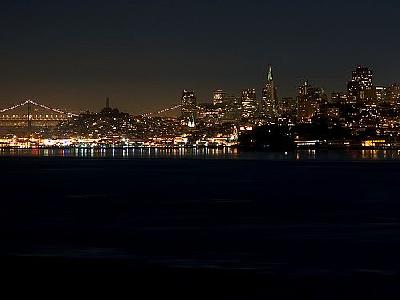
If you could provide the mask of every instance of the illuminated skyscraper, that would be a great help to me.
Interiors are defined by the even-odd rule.
[[[253,118],[257,114],[258,106],[256,94],[256,90],[254,89],[244,89],[246,90],[242,90],[241,101],[242,113],[242,117],[247,119],[249,118]]]
[[[276,117],[277,113],[277,93],[273,78],[272,68],[271,64],[268,68],[267,79],[265,87],[263,88],[262,95],[261,110],[263,115],[268,118],[272,119],[272,118]]]
[[[347,103],[347,94],[342,92],[332,92],[331,97],[331,103],[335,104],[336,105],[342,105]]]
[[[277,108],[278,122],[282,124],[282,123],[286,125],[295,123],[297,115],[297,102],[295,98],[291,97],[284,97],[278,101]]]
[[[196,120],[197,116],[197,99],[194,91],[190,90],[183,90],[182,94],[181,103],[181,117],[184,123],[190,127],[194,127],[195,125]]]
[[[376,98],[378,103],[380,103],[385,102],[386,94],[386,87],[378,86],[375,88],[376,92]]]
[[[313,117],[319,113],[320,113],[321,109],[327,102],[326,96],[323,89],[314,87],[312,87],[306,80],[305,83],[299,87],[299,93],[297,99],[297,105],[298,121],[301,123],[310,123]]]
[[[186,119],[191,118],[196,115],[197,99],[194,91],[188,90],[183,90],[182,94],[181,103],[181,117]]]
[[[374,98],[375,89],[374,91],[372,80],[373,76],[373,72],[369,68],[361,66],[358,66],[352,73],[352,80],[348,84],[348,100],[350,103],[365,102]]]
[[[213,94],[213,104],[216,105],[224,103],[226,99],[226,93],[222,90],[215,90]]]
[[[385,102],[387,102],[393,105],[395,104],[399,104],[400,102],[400,84],[392,84],[386,89],[385,98]]]

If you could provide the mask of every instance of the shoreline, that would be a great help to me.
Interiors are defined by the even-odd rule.
[[[166,146],[112,146],[98,147],[100,146],[90,147],[86,146],[62,147],[53,146],[49,147],[34,147],[4,146],[0,146],[0,150],[154,150],[205,150],[209,149],[216,150],[224,150],[228,149],[251,153],[253,152],[268,153],[286,152],[307,151],[400,151],[400,147],[364,147],[360,146],[338,147],[327,147],[323,146],[319,147],[307,147],[285,148],[276,148],[272,149],[259,147],[244,147],[239,145],[237,146],[178,146],[174,147]]]

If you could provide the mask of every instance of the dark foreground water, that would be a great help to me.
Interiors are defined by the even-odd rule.
[[[57,286],[56,296],[84,287],[90,294],[106,290],[112,295],[123,290],[131,296],[146,292],[144,299],[184,298],[219,299],[279,299],[283,298],[330,299],[400,299],[400,163],[395,160],[325,159],[301,161],[260,159],[260,155],[245,159],[91,159],[9,155],[0,159],[1,198],[0,203],[0,263],[2,275],[19,287],[14,291],[21,291],[27,282],[35,282],[33,291],[42,292]]]

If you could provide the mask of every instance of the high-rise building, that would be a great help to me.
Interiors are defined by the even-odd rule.
[[[378,86],[375,88],[376,92],[376,99],[378,103],[380,103],[385,102],[386,94],[386,87]]]
[[[187,119],[191,118],[196,115],[197,107],[197,99],[194,91],[190,90],[183,90],[182,94],[181,103],[181,117],[185,119]]]
[[[296,100],[292,97],[283,97],[282,99],[278,100],[277,108],[278,114],[280,118],[289,118],[293,119],[296,117],[297,113],[297,104]]]
[[[357,103],[361,102],[364,103],[373,100],[375,91],[372,80],[373,78],[373,72],[368,67],[358,66],[352,73],[352,80],[348,82],[348,101],[351,103]]]
[[[223,92],[225,91],[218,89],[220,90],[215,90],[213,94],[213,103],[214,105],[223,104],[226,100],[226,92]]]
[[[324,109],[327,104],[327,99],[323,89],[322,88],[312,87],[306,80],[305,83],[299,87],[299,93],[297,99],[297,107],[298,121],[301,123],[310,123],[313,117],[319,113],[323,113]]]
[[[254,89],[244,89],[246,90],[242,90],[241,98],[242,116],[242,117],[247,119],[255,117],[257,113],[258,107],[257,99],[256,94],[256,90]]]
[[[396,84],[396,83],[391,85],[386,89],[385,102],[387,102],[391,104],[396,104],[400,103],[400,84]]]
[[[277,114],[277,91],[274,82],[272,70],[272,66],[270,64],[268,68],[267,79],[266,84],[262,91],[262,95],[261,110],[263,115],[268,118],[275,118]]]
[[[224,120],[228,122],[235,122],[239,121],[242,117],[242,108],[241,97],[237,97],[232,95],[227,94],[226,97],[226,105],[224,108]]]
[[[347,103],[347,94],[342,92],[332,92],[331,97],[331,103],[337,105],[342,105]]]

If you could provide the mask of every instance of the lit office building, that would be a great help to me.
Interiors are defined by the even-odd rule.
[[[347,94],[340,92],[333,92],[331,95],[331,103],[335,104],[342,105],[347,103]]]
[[[213,94],[213,103],[214,105],[223,104],[226,100],[226,93],[222,90],[215,90]]]
[[[283,97],[282,99],[278,100],[277,111],[278,109],[278,114],[281,116],[285,115],[286,116],[296,116],[297,112],[297,100],[292,97]]]
[[[400,84],[391,84],[386,90],[385,101],[393,105],[400,103]]]
[[[351,103],[358,103],[360,102],[364,103],[372,101],[376,99],[375,90],[372,83],[373,73],[368,67],[358,66],[352,73],[352,80],[348,84],[348,101]]]
[[[181,103],[181,117],[184,123],[190,127],[195,127],[195,124],[197,116],[197,99],[194,91],[188,90],[183,90],[182,94]]]
[[[197,99],[194,91],[187,90],[183,90],[181,101],[181,113],[182,117],[190,117],[194,114],[196,113]]]
[[[299,87],[299,93],[297,99],[297,107],[298,121],[301,123],[310,123],[313,117],[318,114],[323,112],[325,107],[327,103],[327,100],[323,90],[324,89],[312,87],[307,80],[304,84]]]
[[[242,116],[242,117],[247,119],[255,117],[257,113],[258,107],[258,105],[256,95],[256,90],[254,89],[244,89],[246,90],[242,90],[241,98]]]
[[[278,123],[287,125],[295,123],[297,115],[297,102],[295,98],[291,97],[283,97],[283,98],[277,101],[277,109]]]
[[[385,102],[386,94],[386,88],[381,86],[378,86],[375,88],[376,92],[376,97],[377,103],[381,103]]]

